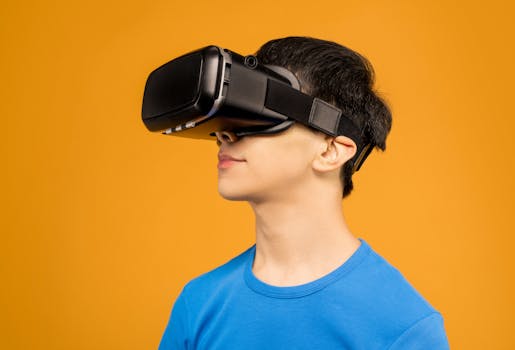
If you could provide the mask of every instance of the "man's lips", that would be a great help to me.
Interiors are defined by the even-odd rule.
[[[244,159],[241,159],[237,158],[225,153],[219,153],[218,156],[219,161],[229,160],[238,161],[244,161]]]
[[[218,169],[222,169],[227,168],[239,162],[245,162],[245,160],[234,157],[224,153],[222,153],[217,156],[219,160],[218,165],[217,164]]]

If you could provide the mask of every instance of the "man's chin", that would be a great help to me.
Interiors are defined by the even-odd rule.
[[[232,191],[225,189],[223,189],[219,187],[218,191],[221,197],[227,200],[234,201],[242,201],[247,200],[248,196],[244,193],[237,191]]]
[[[256,199],[255,197],[260,197],[255,194],[253,194],[247,191],[241,190],[242,189],[239,190],[235,188],[227,188],[220,186],[218,188],[218,192],[222,198],[232,201],[252,201]]]

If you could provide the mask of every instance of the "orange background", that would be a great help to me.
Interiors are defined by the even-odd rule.
[[[225,262],[253,243],[253,215],[247,203],[225,201],[217,194],[216,142],[167,137],[147,132],[139,118],[145,77],[157,66],[181,54],[213,43],[248,55],[268,39],[290,35],[307,35],[337,41],[368,56],[377,73],[377,86],[392,107],[394,122],[386,153],[373,153],[355,179],[355,192],[344,203],[346,216],[353,231],[403,272],[410,282],[443,314],[452,349],[515,349],[514,224],[514,96],[514,12],[509,1],[283,1],[239,2],[225,1],[26,1],[3,0],[0,12],[0,77],[2,131],[1,214],[0,349],[156,349],[167,321],[172,303],[186,281]]]

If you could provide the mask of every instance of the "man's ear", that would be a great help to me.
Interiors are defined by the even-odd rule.
[[[337,136],[335,137],[326,135],[325,139],[321,142],[319,150],[312,164],[314,169],[321,172],[325,172],[340,168],[344,163],[353,158],[357,150],[357,146],[353,140],[345,136]]]

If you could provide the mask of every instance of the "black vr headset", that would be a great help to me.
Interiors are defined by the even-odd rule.
[[[294,74],[282,67],[260,64],[255,56],[250,55],[245,57],[231,51],[214,46],[208,46],[179,57],[163,65],[152,72],[147,79],[143,98],[142,115],[143,122],[150,131],[162,132],[163,134],[201,139],[213,139],[216,131],[230,131],[238,137],[260,134],[273,134],[285,130],[296,121],[332,136],[344,135],[352,139],[357,145],[357,152],[353,159],[354,172],[358,170],[372,149],[371,145],[363,142],[360,131],[350,119],[342,114],[340,109],[324,101],[301,92],[299,83]]]

